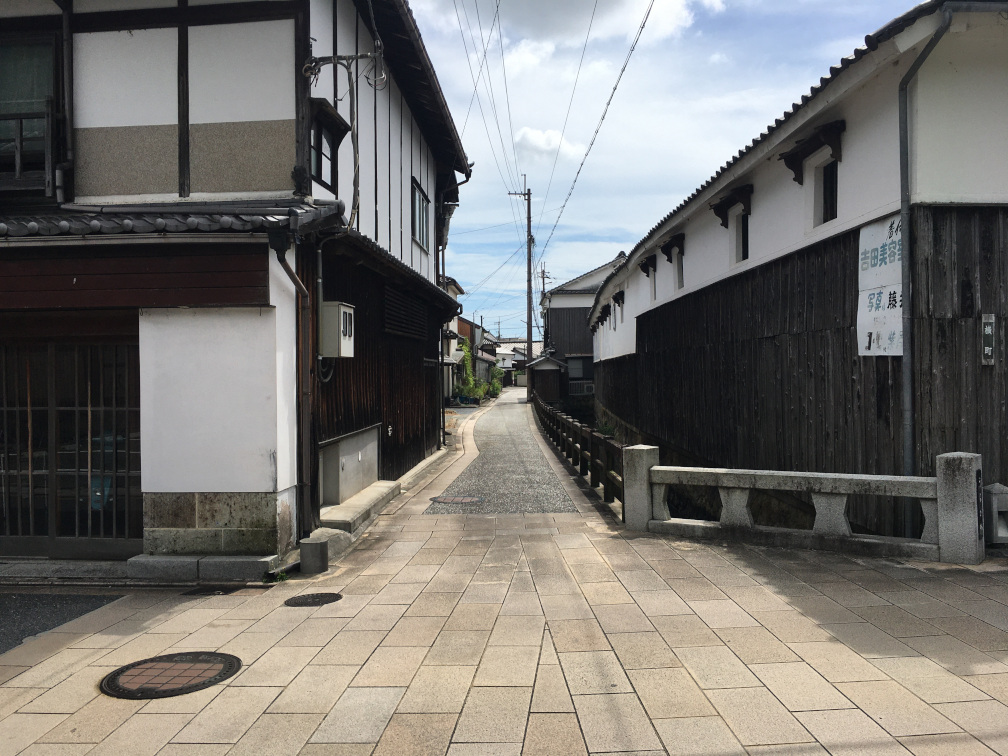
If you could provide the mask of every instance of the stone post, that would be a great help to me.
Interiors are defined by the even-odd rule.
[[[624,493],[623,502],[624,522],[628,530],[646,531],[652,516],[652,507],[650,477],[650,468],[659,464],[659,450],[657,446],[636,445],[623,447],[623,483]]]
[[[983,562],[985,554],[984,539],[982,467],[980,454],[958,453],[939,454],[936,463],[939,558],[941,562],[964,564],[978,564]]]

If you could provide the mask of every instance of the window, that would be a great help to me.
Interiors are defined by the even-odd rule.
[[[678,290],[684,288],[684,256],[682,247],[678,247],[675,254],[676,278],[676,284]]]
[[[412,187],[412,239],[425,250],[429,248],[429,199],[414,179]]]
[[[350,129],[349,125],[328,101],[320,98],[312,98],[311,176],[314,180],[336,195],[336,178],[337,152],[341,142]]]
[[[817,225],[836,219],[838,212],[838,160],[831,160],[816,170],[816,196]]]
[[[53,117],[58,109],[54,104],[56,83],[55,40],[52,36],[30,38],[0,38],[0,178],[13,179],[15,189],[45,189],[48,196],[52,193],[52,181],[46,170],[60,159],[51,153],[54,146]]]
[[[739,208],[731,216],[731,230],[732,260],[733,264],[738,264],[749,259],[749,215],[743,208]]]
[[[584,376],[584,358],[570,358],[567,360],[568,366],[568,377],[572,380],[581,380]]]

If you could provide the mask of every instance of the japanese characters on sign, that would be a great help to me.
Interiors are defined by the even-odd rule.
[[[995,333],[995,316],[992,314],[982,314],[982,352],[981,361],[982,365],[994,365]]]
[[[902,241],[900,216],[896,215],[868,225],[860,229],[859,252],[859,287],[857,319],[858,356],[903,356],[903,340]]]

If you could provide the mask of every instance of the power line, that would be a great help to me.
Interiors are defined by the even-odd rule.
[[[654,0],[651,0],[621,69],[606,104],[601,117],[576,173],[560,212],[546,241],[539,256],[539,262],[543,258],[565,208],[573,192],[580,173],[595,142],[616,92],[625,71],[642,34],[654,4]]]
[[[552,166],[550,175],[543,201],[545,208],[545,202],[548,197],[562,145],[573,102],[589,39],[595,13],[597,8],[598,0],[595,0],[584,43],[569,102],[556,152]],[[536,229],[537,233],[540,226],[544,212],[541,212],[538,220]]]
[[[451,235],[456,236],[479,232],[498,228],[512,224],[506,222],[503,223],[486,227],[464,231],[453,231]],[[560,210],[560,207],[542,211],[543,215],[548,212],[551,213]]]
[[[499,18],[499,0],[497,6],[490,30],[490,36],[488,36],[484,47],[479,70],[476,77],[477,82],[481,79],[484,66],[486,62],[488,49],[493,30]],[[471,96],[465,119],[462,128],[461,135],[464,136],[465,131],[473,102],[475,101],[478,88],[478,82]]]
[[[524,248],[524,244],[515,249],[501,265],[476,284],[470,288],[462,298],[466,299],[473,294],[483,285],[488,281],[499,271],[519,252]]]

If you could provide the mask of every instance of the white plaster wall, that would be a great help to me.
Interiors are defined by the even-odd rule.
[[[276,454],[277,490],[283,490],[296,485],[298,457],[297,440],[297,339],[296,322],[298,301],[295,287],[273,254],[270,258],[270,303],[274,307],[276,328],[275,336],[276,400]],[[286,253],[287,262],[293,270],[295,265],[293,248]]]
[[[390,95],[386,90],[377,100],[377,181],[379,187],[397,185],[400,178],[391,176],[390,157],[391,146]],[[392,249],[393,227],[391,212],[392,200],[393,191],[378,191],[378,232],[376,240],[386,251]],[[397,208],[394,227],[397,234],[399,221]]]
[[[913,202],[1008,203],[1008,23],[996,14],[956,14],[952,26],[919,72],[912,100],[911,133],[914,156]]]
[[[173,29],[152,29],[117,32],[74,34],[74,124],[76,128],[111,127],[176,124],[178,119],[177,86],[177,31]]]
[[[375,210],[376,204],[376,148],[375,111],[376,91],[369,85],[366,76],[362,75],[358,78],[357,99],[358,109],[358,130],[360,165],[360,197],[361,207],[359,231],[372,239],[377,240],[377,234]],[[358,28],[358,50],[360,54],[369,54],[374,52],[374,44],[364,25],[360,24]],[[361,73],[369,71],[373,65],[371,61],[361,61],[359,65]],[[376,96],[388,96],[380,92]]]
[[[331,55],[333,50],[334,14],[334,4],[332,0],[310,0],[310,34],[312,49],[312,55],[319,57]],[[316,82],[311,86],[311,96],[325,99],[332,102],[334,97],[334,75],[345,74],[342,68],[332,65],[322,67]]]
[[[189,32],[190,74],[190,123],[217,123],[295,119],[294,54],[294,21],[288,20],[192,27]]]
[[[200,308],[141,310],[139,325],[141,419],[142,488],[146,492],[261,492],[277,490],[277,322],[277,311],[272,308]]]
[[[567,308],[590,307],[594,301],[594,294],[567,294],[555,293],[551,295],[550,304],[550,308]]]
[[[402,261],[403,257],[403,244],[404,226],[409,225],[409,203],[404,204],[405,196],[401,188],[409,185],[409,177],[402,164],[402,145],[404,124],[402,95],[395,81],[390,79],[388,86],[390,113],[390,165],[391,187],[400,187],[399,190],[390,189],[389,196],[390,229],[389,250]]]

